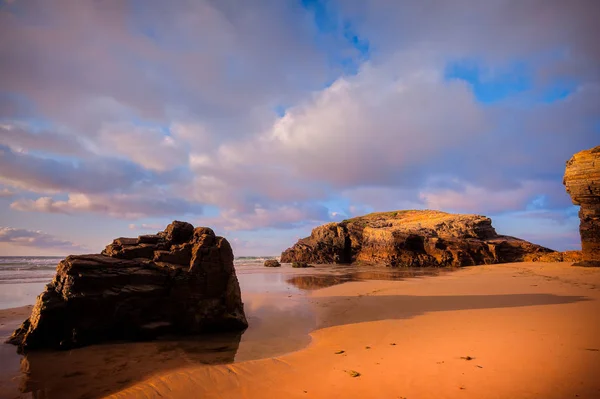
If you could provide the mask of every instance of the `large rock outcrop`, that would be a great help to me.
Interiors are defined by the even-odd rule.
[[[449,214],[444,212],[425,210],[410,210],[393,212],[375,213],[343,221],[339,223],[330,223],[313,229],[311,236],[300,240],[292,247],[282,253],[280,262],[341,263],[363,263],[413,267],[430,266],[461,266],[522,261],[527,254],[549,253],[554,251],[517,238],[498,235],[487,217],[476,215]]]
[[[573,203],[580,206],[579,216],[580,218],[580,230],[583,260],[575,265],[590,266],[600,266],[600,145],[591,149],[582,151],[577,153],[567,162],[563,183],[571,197]]]
[[[45,348],[68,348],[86,345],[108,340],[134,340],[151,338],[160,334],[191,334],[212,331],[241,330],[247,327],[238,281],[234,270],[232,249],[225,238],[216,236],[211,229],[203,227],[194,228],[190,223],[174,221],[162,232],[155,235],[115,239],[101,254],[70,256],[59,263],[55,277],[38,298],[31,315],[7,341],[19,346],[21,350]]]

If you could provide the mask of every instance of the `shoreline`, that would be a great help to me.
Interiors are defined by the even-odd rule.
[[[594,398],[600,396],[600,382],[595,382],[595,371],[600,369],[600,269],[571,267],[569,263],[515,263],[461,268],[434,276],[413,277],[399,280],[377,280],[378,273],[368,272],[374,280],[324,281],[324,269],[297,282],[298,271],[279,274],[271,270],[261,285],[252,277],[255,291],[243,294],[253,329],[234,339],[224,337],[188,342],[183,337],[133,344],[102,344],[67,352],[45,352],[23,358],[28,374],[15,373],[15,346],[2,344],[3,357],[10,358],[2,372],[11,372],[10,384],[0,387],[0,396],[14,397],[15,390],[43,393],[49,398],[82,396],[120,398],[185,397],[190,390],[208,398],[236,397],[245,398],[278,397],[402,397],[406,398],[469,397],[561,398],[565,397]],[[30,314],[31,306],[0,310],[1,334],[7,336]],[[57,384],[69,384],[69,390],[56,395],[56,388],[36,385],[35,380],[53,381]],[[271,285],[282,280],[289,281],[285,286]],[[299,289],[312,283],[314,290]]]
[[[277,397],[302,398],[350,397],[457,398],[563,398],[567,397],[594,398],[600,396],[600,381],[595,377],[600,365],[600,269],[570,267],[569,263],[514,263],[498,265],[466,267],[455,272],[431,278],[385,281],[352,282],[321,289],[311,295],[317,310],[317,329],[311,333],[313,342],[304,349],[281,356],[226,365],[190,367],[167,373],[159,373],[108,398],[124,398],[185,397],[186,393],[196,392],[199,397],[212,398],[234,397],[245,398]]]

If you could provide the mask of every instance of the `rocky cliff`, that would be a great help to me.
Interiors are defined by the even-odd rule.
[[[580,218],[580,233],[582,245],[582,250],[583,260],[576,265],[589,266],[600,266],[600,145],[594,148],[576,153],[567,163],[563,182],[574,204],[580,206],[579,216]]]
[[[489,218],[477,215],[462,215],[428,210],[422,211],[411,210],[376,213],[343,221],[339,223],[331,223],[315,228],[309,237],[300,240],[292,247],[282,253],[281,262],[287,263],[297,261],[316,263],[364,263],[414,267],[429,266],[461,266],[522,261],[526,255],[549,253],[554,251],[517,238],[498,235],[493,227]]]
[[[190,334],[219,330],[240,330],[247,327],[238,281],[234,270],[232,249],[226,239],[215,235],[211,229],[203,227],[194,228],[190,223],[174,221],[161,233],[133,238],[116,238],[101,254],[70,256],[59,263],[55,277],[38,298],[31,315],[7,341],[25,350],[44,348],[68,348],[96,343],[107,340],[134,340],[151,338],[160,334]]]

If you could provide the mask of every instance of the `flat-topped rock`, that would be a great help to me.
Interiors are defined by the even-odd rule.
[[[580,206],[579,216],[580,220],[580,231],[582,246],[582,261],[575,264],[585,266],[600,266],[600,145],[591,149],[585,150],[577,153],[567,162],[563,182],[574,204]]]
[[[310,237],[301,239],[292,247],[282,253],[280,262],[334,263],[361,263],[416,267],[427,266],[461,266],[522,261],[526,255],[548,253],[554,251],[514,237],[498,235],[493,227],[490,219],[484,216],[453,214],[438,211],[424,210],[399,211],[375,213],[317,227],[312,232]]]
[[[47,348],[70,348],[111,340],[134,340],[151,338],[163,334],[195,334],[203,332],[241,330],[247,327],[240,290],[233,263],[233,251],[225,238],[216,236],[212,229],[201,227],[195,229],[191,224],[175,221],[162,232],[137,238],[117,238],[101,254],[70,256],[59,263],[55,277],[38,298],[30,316],[8,340],[23,350]]]

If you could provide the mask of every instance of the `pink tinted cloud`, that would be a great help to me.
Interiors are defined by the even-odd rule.
[[[41,231],[36,231],[7,227],[0,227],[0,243],[5,243],[20,246],[42,248],[60,250],[85,251],[87,248],[76,243],[58,238],[50,234],[45,233]]]

